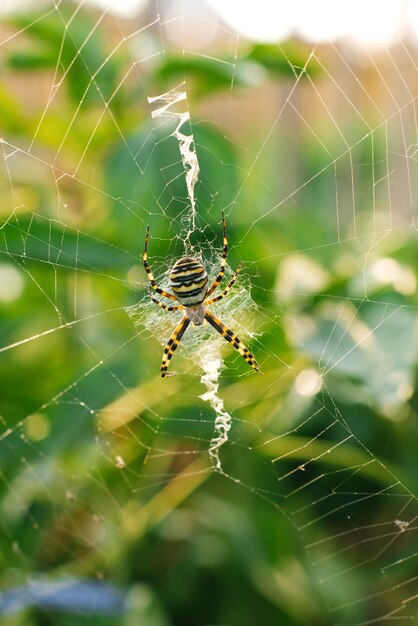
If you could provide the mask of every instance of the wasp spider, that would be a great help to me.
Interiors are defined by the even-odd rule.
[[[167,370],[171,359],[190,323],[197,326],[202,325],[205,320],[219,332],[241,355],[255,371],[260,372],[260,368],[253,355],[233,332],[208,310],[207,306],[224,298],[231,289],[237,278],[242,266],[240,264],[230,281],[222,293],[212,298],[207,299],[216,289],[220,284],[224,275],[227,258],[226,220],[222,211],[223,237],[223,252],[219,272],[212,286],[208,289],[208,276],[202,264],[196,259],[185,257],[178,259],[171,270],[169,277],[173,294],[165,291],[157,285],[148,262],[148,251],[149,225],[147,229],[143,261],[152,289],[160,295],[181,304],[174,306],[168,306],[150,295],[152,301],[166,311],[184,310],[184,316],[167,342],[161,364],[161,376],[165,377],[170,375]]]

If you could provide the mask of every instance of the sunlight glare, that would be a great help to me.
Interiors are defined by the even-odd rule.
[[[148,3],[148,0],[88,0],[89,4],[105,10],[108,10],[118,14],[124,18],[130,18],[140,13]]]
[[[195,3],[194,0],[178,0],[169,5],[164,15],[164,28],[171,43],[181,49],[196,50],[204,50],[216,40],[219,26],[216,14],[213,14],[208,7],[201,3]]]
[[[223,0],[205,0],[230,27],[241,35],[251,40],[262,42],[275,42],[280,41],[290,36],[294,25],[295,12],[292,3],[281,3],[274,0],[259,0],[255,3],[244,3],[239,0],[229,0],[226,2]]]
[[[238,0],[225,1],[221,0],[206,0],[229,26],[248,39],[256,41],[278,42],[292,35],[297,35],[311,42],[326,42],[346,37],[354,42],[369,45],[387,45],[393,40],[400,28],[403,5],[403,0],[392,0],[386,3],[379,0],[341,0],[337,2],[333,0],[295,0],[291,3],[272,0],[260,0],[256,3],[243,3]]]
[[[298,394],[306,397],[310,397],[315,395],[321,390],[322,386],[322,379],[319,373],[312,369],[307,369],[300,372],[295,381],[295,388]]]
[[[0,266],[0,301],[8,303],[18,299],[22,294],[24,286],[24,281],[20,272],[12,265],[8,263],[2,263]]]

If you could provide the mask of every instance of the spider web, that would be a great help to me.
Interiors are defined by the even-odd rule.
[[[393,45],[376,48],[345,42],[318,44],[297,42],[252,46],[206,8],[149,3],[134,20],[84,2],[46,3],[36,13],[11,15],[1,25],[2,86],[0,299],[2,303],[1,386],[1,611],[9,623],[100,624],[104,613],[125,624],[218,623],[251,624],[262,615],[265,623],[358,625],[414,623],[416,584],[416,329],[416,202],[417,188],[416,51],[413,40],[401,32]],[[232,291],[212,309],[252,349],[265,375],[257,377],[233,348],[208,327],[188,329],[172,360],[175,377],[161,381],[159,370],[163,347],[182,314],[164,312],[149,300],[141,259],[146,228],[150,224],[149,258],[156,280],[164,289],[172,262],[186,253],[200,258],[214,279],[222,253],[221,210],[225,210],[230,248],[225,285],[242,259],[245,267]],[[207,603],[207,588],[223,599],[207,610],[195,605]],[[201,573],[204,593],[191,571]]]

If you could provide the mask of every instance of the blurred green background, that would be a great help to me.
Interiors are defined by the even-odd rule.
[[[315,48],[296,39],[277,45],[225,38],[214,42],[206,55],[183,52],[165,38],[153,7],[132,23],[75,3],[44,5],[39,13],[12,14],[1,23],[0,294],[0,477],[0,567],[2,624],[17,626],[108,624],[155,626],[279,624],[283,626],[399,622],[417,615],[412,602],[417,544],[413,531],[416,512],[417,462],[416,171],[415,50],[404,45],[366,55],[327,43]],[[146,300],[146,277],[140,262],[146,226],[151,224],[151,256],[156,276],[162,280],[172,260],[183,253],[180,233],[190,214],[177,142],[151,117],[147,99],[185,82],[200,172],[196,188],[198,229],[194,242],[211,268],[221,253],[220,214],[225,209],[231,245],[229,263],[233,270],[242,259],[255,304],[253,340],[247,339],[265,375],[256,377],[228,345],[223,348],[226,366],[220,378],[220,394],[233,419],[229,442],[221,450],[223,473],[213,470],[208,455],[215,414],[201,398],[200,372],[180,346],[172,362],[178,376],[160,380],[161,344],[168,338],[134,325],[125,308]]]

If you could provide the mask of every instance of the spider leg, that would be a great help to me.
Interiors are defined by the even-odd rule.
[[[256,361],[253,354],[249,351],[240,339],[226,326],[215,316],[211,312],[207,311],[205,317],[205,318],[227,341],[231,343],[234,347],[254,370],[261,373],[260,367]]]
[[[242,264],[240,264],[234,274],[227,286],[221,294],[204,302],[205,305],[209,305],[224,298],[228,293],[236,281],[238,277],[238,275],[242,268]]]
[[[156,304],[164,310],[170,312],[180,310],[185,308],[184,305],[170,306],[168,306],[163,303],[161,303],[158,299],[154,298],[150,292],[148,291],[150,299]]]
[[[183,317],[181,321],[175,329],[167,343],[164,352],[161,365],[161,375],[163,378],[167,376],[174,375],[172,374],[168,374],[167,372],[170,361],[174,352],[177,348],[180,342],[182,337],[190,323],[190,321],[187,317]]]
[[[176,300],[175,296],[159,288],[152,273],[150,266],[147,260],[148,247],[149,233],[149,225],[146,232],[145,247],[143,257],[143,264],[149,280],[154,291],[155,291],[161,295],[166,297],[172,300]]]
[[[223,237],[223,252],[221,262],[221,266],[218,274],[214,282],[208,291],[207,290],[206,296],[211,295],[221,282],[224,275],[225,268],[227,260],[228,244],[226,233],[226,222],[223,210],[222,213]]]

